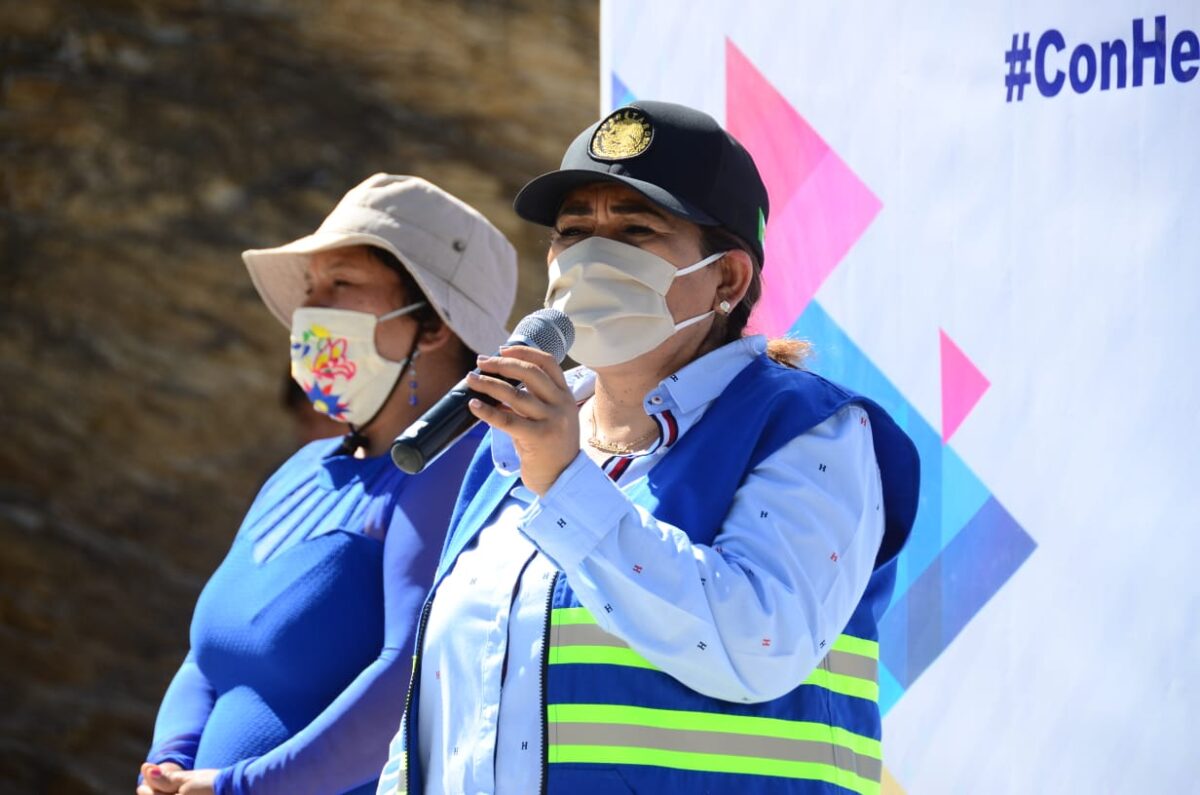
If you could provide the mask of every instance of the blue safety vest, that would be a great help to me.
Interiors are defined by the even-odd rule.
[[[543,791],[552,795],[612,795],[616,793],[878,793],[882,774],[878,696],[878,620],[889,601],[894,581],[895,558],[907,539],[917,507],[919,464],[914,444],[879,406],[811,373],[783,367],[761,354],[740,372],[700,419],[646,475],[623,491],[658,519],[685,530],[693,543],[712,544],[737,490],[754,467],[792,439],[824,421],[848,403],[860,404],[868,415],[881,474],[885,516],[885,534],[867,590],[841,635],[816,641],[829,651],[805,682],[781,698],[761,703],[733,703],[700,695],[652,665],[617,637],[603,631],[575,596],[565,575],[557,575],[547,608],[543,679]],[[436,586],[517,482],[517,475],[503,476],[492,468],[489,439],[484,440],[468,473],[454,513],[435,584],[421,620],[405,722],[406,770],[398,790],[417,794],[424,791],[416,748],[420,648]]]

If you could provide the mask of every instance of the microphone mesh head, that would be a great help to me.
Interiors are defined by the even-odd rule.
[[[561,363],[574,341],[574,327],[570,319],[561,311],[551,308],[544,308],[527,315],[517,325],[509,339],[509,344],[524,344],[551,354],[557,362]]]

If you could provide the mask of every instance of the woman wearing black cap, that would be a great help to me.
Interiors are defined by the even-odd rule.
[[[768,197],[750,156],[707,115],[676,104],[642,102],[616,111],[577,137],[559,170],[531,181],[515,200],[519,215],[552,227],[547,304],[565,312],[577,326],[571,355],[584,366],[565,374],[546,354],[523,347],[482,358],[472,385],[502,405],[471,404],[492,431],[469,470],[417,638],[418,661],[406,716],[378,791],[530,793],[711,792],[878,792],[881,773],[877,620],[890,595],[895,557],[907,537],[915,509],[918,462],[911,442],[876,404],[797,368],[802,344],[743,335],[759,288]]]

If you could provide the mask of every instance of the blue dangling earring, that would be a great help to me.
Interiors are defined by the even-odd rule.
[[[420,354],[420,350],[414,350],[409,362],[409,383],[410,393],[408,401],[410,406],[414,406],[418,405],[417,389],[418,387],[417,374],[415,366],[416,361]]]

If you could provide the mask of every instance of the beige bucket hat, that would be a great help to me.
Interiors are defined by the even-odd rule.
[[[379,173],[349,191],[314,233],[277,248],[246,250],[242,255],[256,289],[271,312],[290,329],[292,313],[305,301],[304,273],[310,258],[315,252],[355,245],[373,245],[391,252],[405,265],[438,314],[473,351],[491,354],[507,337],[506,324],[516,294],[516,251],[503,234],[475,209],[420,177]]]

